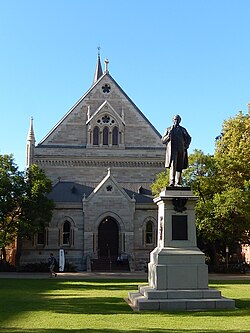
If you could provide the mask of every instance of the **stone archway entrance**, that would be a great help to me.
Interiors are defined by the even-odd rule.
[[[117,257],[119,249],[119,233],[117,221],[113,218],[109,216],[102,220],[98,228],[98,241],[99,257]]]
[[[127,259],[122,261],[118,260],[119,248],[119,226],[117,220],[110,216],[108,216],[103,219],[99,225],[98,230],[98,259],[93,259],[91,266],[92,271],[129,271],[129,264]]]

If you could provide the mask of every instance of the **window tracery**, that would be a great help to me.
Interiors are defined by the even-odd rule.
[[[106,114],[100,118],[97,119],[97,124],[100,125],[110,125],[110,126],[115,124],[115,120],[110,116],[107,114]]]
[[[122,142],[122,135],[123,131],[117,123],[117,122],[112,116],[107,113],[100,115],[98,119],[92,120],[93,128],[91,131],[91,125],[90,123],[89,130],[89,141],[90,145],[97,146],[119,146]]]

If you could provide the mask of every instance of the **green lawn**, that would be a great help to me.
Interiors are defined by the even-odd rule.
[[[162,313],[158,312],[134,312],[123,299],[127,297],[128,291],[136,290],[138,284],[146,281],[124,280],[82,280],[42,279],[38,280],[28,279],[0,279],[0,333],[24,332],[39,333],[49,332],[58,333],[79,333],[121,333],[128,332],[137,333],[142,332],[159,333],[168,332],[183,333],[246,332],[250,332],[250,281],[214,281],[209,285],[221,290],[223,295],[236,300],[237,309],[232,311],[184,312]]]

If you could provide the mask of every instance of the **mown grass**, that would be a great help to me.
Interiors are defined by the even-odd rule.
[[[30,333],[110,333],[122,333],[126,332],[137,333],[161,333],[166,332],[183,333],[204,333],[227,332],[233,333],[240,332],[250,332],[250,281],[214,281],[209,285],[221,290],[223,295],[236,300],[237,309],[228,311],[186,312],[134,312],[123,299],[127,297],[128,291],[137,290],[137,285],[146,281],[130,280],[74,280],[50,279],[46,280],[10,279],[0,279],[0,333],[15,333],[19,332]]]

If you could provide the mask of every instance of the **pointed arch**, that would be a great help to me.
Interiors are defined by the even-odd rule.
[[[154,218],[152,217],[148,217],[144,220],[143,227],[143,244],[146,246],[155,246],[156,244],[156,222]]]
[[[63,223],[62,234],[62,244],[65,245],[71,245],[71,223],[67,220]]]
[[[119,139],[118,141],[119,131],[117,126],[115,126],[112,131],[112,145],[118,145]]]
[[[93,132],[93,145],[99,145],[99,141],[100,131],[98,126],[95,126]]]
[[[119,229],[117,221],[112,217],[108,216],[102,220],[98,227],[98,250],[100,257],[105,256],[116,256],[118,255],[119,247]]]
[[[108,145],[109,143],[109,131],[108,127],[105,126],[103,130],[103,145]]]

